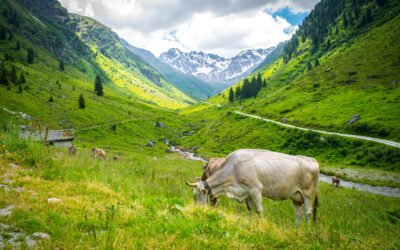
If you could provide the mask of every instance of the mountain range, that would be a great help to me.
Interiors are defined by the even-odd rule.
[[[215,82],[222,83],[228,86],[251,74],[254,69],[261,63],[264,61],[268,54],[272,52],[276,47],[272,47],[267,49],[262,49],[241,51],[239,54],[231,58],[226,58],[213,54],[193,51],[188,53],[183,52],[176,48],[172,48],[160,55],[158,59],[162,62],[167,64],[179,71],[183,73],[192,75],[207,82]]]

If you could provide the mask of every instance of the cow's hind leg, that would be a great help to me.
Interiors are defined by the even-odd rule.
[[[301,203],[293,201],[293,203],[295,206],[296,222],[296,228],[300,226],[301,225],[302,217],[303,203]]]
[[[304,206],[306,222],[308,222],[308,221],[312,214],[312,200],[310,196],[304,195]]]

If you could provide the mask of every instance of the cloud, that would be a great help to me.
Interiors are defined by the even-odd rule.
[[[112,28],[122,37],[133,45],[150,50],[157,55],[171,47],[176,47],[183,50],[201,50],[208,52],[217,53],[224,56],[232,56],[242,50],[261,47],[265,48],[276,44],[281,41],[288,39],[295,28],[283,18],[278,16],[273,17],[273,13],[283,8],[287,8],[293,14],[308,12],[318,0],[307,0],[303,1],[293,0],[182,0],[91,0],[59,0],[63,5],[71,12],[90,16]]]

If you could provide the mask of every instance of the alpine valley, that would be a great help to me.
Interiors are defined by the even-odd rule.
[[[199,4],[188,1],[162,1],[162,14],[153,19],[151,7],[161,5],[158,1],[70,1],[78,7],[85,3],[94,8],[81,9],[80,14],[69,13],[57,0],[0,0],[0,249],[358,249],[400,249],[400,4],[399,0],[323,0],[310,7],[305,1],[283,1],[258,8],[260,1],[204,1]],[[290,39],[271,46],[244,47],[235,57],[227,58],[202,51],[183,52],[175,48],[168,49],[157,58],[153,53],[121,38],[119,28],[111,29],[122,22],[125,10],[102,19],[102,23],[81,13],[104,15],[109,4],[137,9],[148,18],[141,25],[156,24],[163,28],[170,21],[181,27],[200,12],[205,16],[222,15],[231,17],[245,9],[242,16],[270,15],[276,21],[292,20],[302,5],[308,13],[294,29]],[[267,184],[259,177],[265,173],[246,171],[270,164],[282,163],[282,157],[289,160],[271,172],[287,174],[281,169],[287,166],[305,166],[301,177],[278,183],[273,177]],[[315,221],[306,222],[301,204],[307,199],[304,212],[310,211],[309,194],[302,194],[303,187],[293,180],[309,181],[308,168],[317,162],[320,170],[311,192],[316,199]],[[229,161],[210,159],[231,157],[238,149],[264,149],[280,153],[259,161],[257,156]],[[259,184],[275,187],[288,187],[298,201],[269,199],[276,197],[265,191],[262,202]],[[210,198],[218,188],[227,191],[217,197],[217,206],[197,204],[192,198]],[[224,162],[216,173],[204,170],[205,162]],[[178,5],[188,11],[172,17],[166,14]],[[255,192],[260,195],[238,202],[231,198]],[[216,188],[207,182],[219,178],[225,182]],[[274,17],[272,11],[282,13],[281,4],[290,14]],[[254,205],[258,211],[263,207],[263,214],[254,215]]]

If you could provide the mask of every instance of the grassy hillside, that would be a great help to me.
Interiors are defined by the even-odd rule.
[[[400,133],[398,125],[400,119],[399,112],[394,112],[400,108],[400,91],[398,87],[400,78],[399,67],[400,48],[399,33],[400,21],[398,1],[390,1],[384,6],[378,6],[373,2],[365,3],[358,3],[361,13],[358,20],[362,20],[362,14],[371,9],[372,21],[363,25],[358,22],[344,26],[342,14],[338,16],[333,23],[329,25],[325,34],[317,47],[311,38],[302,39],[303,25],[299,30],[298,34],[293,38],[298,44],[289,61],[286,55],[260,69],[256,74],[260,72],[267,81],[267,87],[263,88],[255,98],[243,99],[240,105],[238,100],[233,105],[245,107],[244,112],[253,113],[268,118],[280,121],[284,118],[288,118],[288,123],[299,126],[332,131],[343,131],[352,133],[396,140],[400,141]],[[227,103],[228,91],[222,92],[225,94],[210,98],[209,102],[220,103]],[[346,124],[356,114],[361,116],[360,120],[351,125]],[[351,1],[346,1],[346,7],[342,13],[352,12]],[[329,4],[329,1],[323,1],[322,5]]]
[[[195,103],[192,99],[188,97],[178,90],[164,79],[159,73],[142,59],[131,52],[122,45],[118,36],[109,28],[91,18],[80,16],[76,14],[70,14],[71,20],[74,24],[77,34],[92,50],[96,56],[96,60],[102,69],[113,83],[122,88],[127,92],[139,98],[158,104],[158,105],[173,108],[182,107],[188,103]]]

